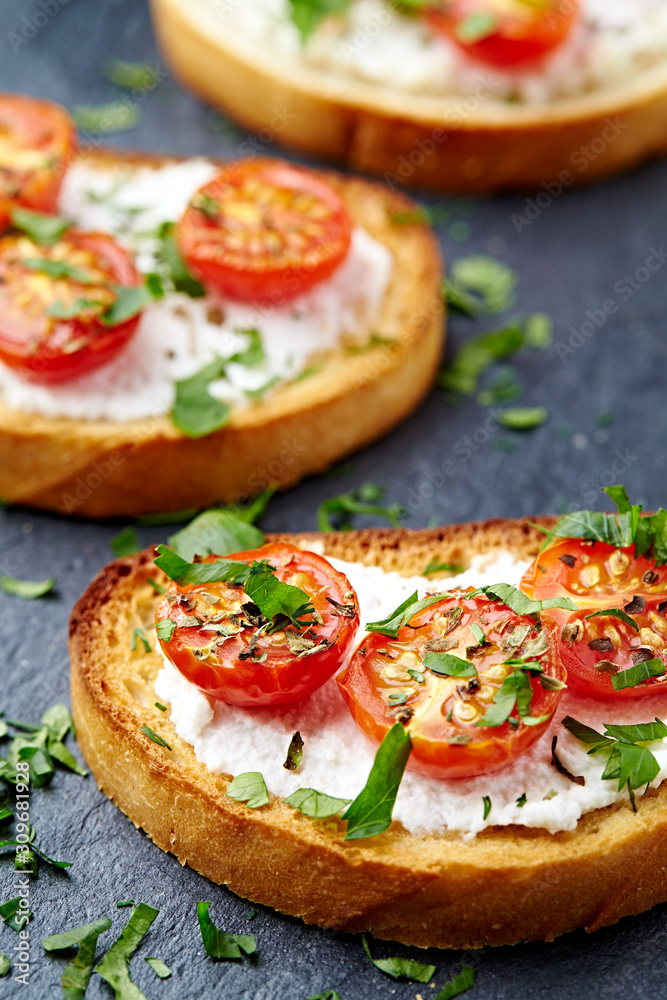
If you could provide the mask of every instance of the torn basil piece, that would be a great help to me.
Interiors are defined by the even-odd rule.
[[[252,809],[259,808],[269,803],[268,791],[262,774],[258,772],[247,772],[234,777],[227,790],[225,795],[245,804]]]
[[[311,788],[301,788],[292,793],[288,798],[284,799],[284,803],[298,810],[308,817],[319,819],[330,817],[340,812],[349,805],[351,800],[333,797]]]
[[[436,966],[426,964],[410,959],[395,957],[384,959],[374,959],[371,954],[366,935],[362,933],[361,938],[364,951],[367,957],[376,968],[394,979],[405,979],[428,984],[436,971]]]
[[[215,925],[208,912],[211,905],[210,901],[200,901],[197,905],[197,915],[205,950],[210,957],[216,959],[242,959],[242,954],[251,955],[257,950],[256,935],[241,935],[229,934]]]
[[[392,814],[398,790],[412,746],[410,737],[401,724],[397,722],[387,733],[378,749],[365,787],[353,801],[342,817],[348,824],[345,840],[363,839],[383,833],[391,824]]]

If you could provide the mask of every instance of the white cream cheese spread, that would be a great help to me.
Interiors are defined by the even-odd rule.
[[[439,780],[405,770],[393,814],[412,834],[427,834],[450,830],[469,837],[488,826],[516,824],[555,832],[575,829],[578,819],[585,813],[627,797],[627,791],[617,792],[617,781],[601,779],[607,755],[587,756],[586,747],[573,738],[560,723],[567,714],[600,731],[605,723],[626,724],[649,721],[667,714],[667,702],[662,695],[610,704],[580,697],[565,691],[549,731],[527,752],[499,772],[469,779]],[[214,772],[234,774],[261,771],[271,794],[285,797],[301,786],[344,798],[354,798],[364,786],[377,749],[356,726],[333,678],[308,698],[294,704],[268,709],[243,709],[207,698],[167,662],[156,681],[156,695],[171,706],[171,718],[179,735],[193,746],[197,759]],[[347,575],[359,598],[362,624],[384,617],[418,588],[419,593],[462,586],[478,586],[503,581],[518,586],[527,565],[503,551],[473,558],[470,570],[441,582],[403,576],[377,568],[331,559],[335,567]],[[305,743],[303,759],[297,772],[287,771],[283,766],[292,733],[298,729]],[[575,784],[557,771],[550,761],[552,736],[558,735],[558,756],[571,774],[585,778],[585,785]],[[649,746],[661,768],[654,786],[667,777],[667,742],[661,740]],[[485,819],[483,797],[491,798],[491,811]],[[525,792],[525,805],[517,804]]]
[[[237,331],[252,328],[258,329],[265,354],[263,363],[249,367],[239,364],[228,364],[225,377],[209,385],[211,395],[236,407],[247,405],[277,384],[293,380],[306,372],[313,360],[342,348],[348,340],[367,339],[384,297],[394,264],[390,251],[357,226],[348,255],[332,276],[285,305],[262,308],[210,295],[197,299],[173,292],[146,308],[134,338],[119,355],[97,370],[58,385],[40,385],[28,382],[0,362],[0,391],[10,409],[81,420],[106,420],[118,422],[158,417],[170,412],[174,401],[175,382],[189,377],[216,358],[229,356],[248,347],[248,337]],[[60,213],[80,227],[111,233],[136,253],[138,267],[146,273],[154,269],[158,242],[153,232],[164,222],[177,220],[195,191],[214,175],[217,167],[202,158],[155,167],[122,165],[106,167],[77,162],[68,170],[61,193]]]
[[[474,96],[486,102],[511,100],[539,104],[577,96],[630,82],[639,72],[662,63],[667,55],[667,6],[663,0],[581,0],[581,19],[569,39],[537,67],[507,73],[474,62],[447,39],[436,34],[422,18],[400,14],[387,0],[352,0],[345,12],[325,19],[303,46],[297,29],[290,18],[290,0],[245,0],[241,3],[219,3],[214,0],[203,0],[211,30],[223,32],[227,40],[231,31],[254,40],[290,61],[299,61],[314,70],[375,84],[401,92],[448,97]]]

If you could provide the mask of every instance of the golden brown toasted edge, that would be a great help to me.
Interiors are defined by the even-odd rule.
[[[0,495],[10,502],[87,517],[129,516],[230,502],[259,492],[272,481],[287,489],[305,476],[322,471],[346,455],[375,440],[408,416],[419,404],[435,380],[444,342],[443,306],[440,293],[441,257],[435,236],[425,225],[393,223],[394,215],[414,209],[414,203],[376,183],[326,172],[325,177],[340,191],[356,222],[391,250],[396,262],[380,315],[372,330],[379,339],[365,351],[330,355],[320,371],[278,389],[264,401],[246,409],[233,412],[228,426],[202,439],[185,438],[166,416],[120,423],[49,418],[8,409],[0,397]],[[108,152],[85,156],[83,160],[112,168],[123,162],[158,167],[168,159],[139,154]]]
[[[492,89],[481,81],[476,96],[460,101],[402,93],[288,61],[234,32],[225,37],[222,14],[211,25],[197,11],[201,4],[184,5],[175,0],[152,0],[153,21],[161,48],[176,76],[196,93],[226,111],[255,133],[269,128],[280,143],[304,152],[327,157],[356,169],[383,175],[390,183],[472,194],[490,194],[503,190],[555,190],[602,179],[667,150],[667,72],[663,65],[641,73],[632,81],[549,105],[519,105],[494,101]]]
[[[74,608],[70,629],[72,707],[80,748],[101,789],[161,847],[209,878],[250,899],[325,927],[372,932],[375,936],[421,946],[462,948],[551,939],[578,928],[595,929],[667,900],[667,786],[640,797],[637,815],[621,804],[584,815],[575,832],[555,834],[517,827],[493,828],[470,840],[451,834],[414,837],[395,822],[387,833],[366,841],[344,842],[344,826],[339,820],[313,821],[275,799],[267,807],[251,810],[224,795],[230,776],[213,774],[197,761],[191,746],[178,737],[167,714],[156,708],[153,684],[162,662],[159,653],[130,652],[133,628],[151,626],[157,598],[146,578],[162,579],[149,551],[112,563],[100,573]],[[417,532],[359,531],[344,534],[291,536],[301,544],[317,541],[325,553],[413,573],[427,557],[448,560],[461,554],[465,565],[473,554],[502,546],[525,558],[537,553],[542,535],[523,521],[494,521]],[[161,735],[171,749],[158,746],[141,732],[144,724]]]

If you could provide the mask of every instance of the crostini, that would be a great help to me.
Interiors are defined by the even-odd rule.
[[[440,254],[433,234],[417,220],[411,203],[376,184],[294,166],[275,159],[252,158],[228,164],[115,152],[81,153],[61,121],[67,113],[47,103],[0,96],[2,185],[0,193],[0,496],[6,501],[83,516],[129,516],[236,501],[275,483],[286,488],[385,433],[416,407],[435,379],[444,339]],[[58,133],[48,149],[32,149],[34,118]]]

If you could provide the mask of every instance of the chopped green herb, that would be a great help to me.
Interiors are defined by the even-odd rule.
[[[171,415],[173,424],[188,437],[195,438],[206,436],[223,427],[229,419],[229,406],[225,403],[213,398],[208,391],[209,384],[224,376],[227,360],[222,358],[217,358],[191,377],[175,383],[175,402]]]
[[[425,682],[425,676],[423,672],[409,668],[408,668],[407,672],[410,677],[420,684]]]
[[[336,991],[332,989],[328,989],[323,992],[312,996],[306,999],[308,1000],[341,1000],[340,994]]]
[[[4,822],[12,818],[13,816],[11,809],[5,807],[0,809],[0,822]]]
[[[494,330],[469,339],[459,347],[450,363],[446,365],[439,378],[438,385],[449,392],[472,396],[476,394],[480,377],[496,362],[518,351],[523,347],[524,339],[523,327],[517,320],[504,327]]]
[[[470,626],[470,629],[474,636],[480,644],[484,644],[486,640],[484,633],[480,627],[480,626],[473,622]]]
[[[158,259],[162,274],[171,284],[175,291],[184,293],[193,298],[202,298],[205,294],[204,286],[190,274],[181,255],[173,233],[174,223],[168,222],[162,225],[159,231],[160,247],[158,253]]]
[[[449,283],[454,290],[467,296],[475,297],[477,301],[475,314],[482,312],[489,314],[498,314],[507,310],[514,304],[518,277],[507,265],[492,257],[481,255],[475,255],[460,258],[453,263],[450,270]]]
[[[34,599],[38,599],[51,593],[56,583],[55,576],[43,581],[37,582],[21,580],[7,576],[0,576],[0,588],[6,594],[30,600]]]
[[[479,588],[489,597],[498,599],[513,611],[521,616],[533,615],[550,608],[561,608],[572,611],[578,611],[577,606],[568,598],[554,598],[543,601],[533,601],[516,588],[504,583],[500,583]]]
[[[552,530],[542,529],[549,539],[564,537],[579,538],[603,542],[618,548],[628,547],[634,544],[636,556],[646,555],[660,565],[667,562],[667,511],[662,508],[655,514],[641,516],[642,505],[631,505],[623,485],[603,488],[619,509],[617,514],[583,510],[565,514]]]
[[[152,957],[148,957],[144,959],[159,979],[166,979],[171,977],[172,973],[168,966],[162,960]]]
[[[499,423],[503,426],[510,429],[524,431],[529,430],[542,425],[548,418],[548,410],[541,405],[536,407],[517,407],[506,409],[498,413],[497,418]]]
[[[113,58],[108,60],[104,68],[104,75],[109,82],[123,89],[132,90],[136,88],[152,89],[160,78],[157,69],[146,63],[130,62]]]
[[[362,933],[361,938],[365,954],[376,968],[395,979],[402,978],[424,983],[429,982],[436,970],[436,966],[424,964],[414,960],[395,957],[384,959],[374,959],[371,954],[366,935]]]
[[[70,305],[66,305],[60,300],[58,300],[44,310],[45,314],[55,318],[64,320],[78,317],[88,311],[96,309],[100,306],[100,302],[90,299],[80,298],[74,300]]]
[[[498,29],[498,18],[494,13],[478,12],[470,14],[458,23],[455,32],[456,38],[468,46],[489,37]]]
[[[620,619],[636,631],[640,630],[637,622],[621,609],[615,608],[610,608],[596,612],[595,612],[585,616],[586,619],[598,617],[614,617]]]
[[[292,736],[288,749],[286,759],[283,767],[288,770],[297,770],[301,763],[303,756],[303,752],[304,742],[299,732],[297,730]]]
[[[203,901],[197,903],[197,912],[202,938],[206,952],[213,959],[241,959],[243,953],[247,955],[253,954],[257,950],[256,935],[238,935],[230,934],[219,928],[214,924],[208,912],[211,903]]]
[[[239,561],[226,559],[218,559],[214,562],[195,563],[184,560],[171,549],[160,544],[157,548],[158,554],[155,563],[169,578],[182,585],[205,584],[220,582],[224,582],[245,584],[250,574],[250,568],[247,563]]]
[[[171,642],[176,628],[176,622],[168,617],[164,619],[161,619],[156,622],[156,633],[159,639],[165,642]]]
[[[298,587],[284,583],[278,579],[272,569],[265,562],[253,562],[247,579],[244,584],[244,592],[259,608],[261,612],[272,624],[267,631],[273,631],[285,626],[288,620],[295,627],[299,629],[312,623],[313,608],[308,593]]]
[[[656,657],[639,663],[611,675],[611,680],[614,690],[621,690],[640,685],[651,678],[665,675],[666,669],[661,659]]]
[[[227,796],[246,804],[248,808],[259,808],[269,803],[269,796],[263,776],[258,772],[246,772],[235,777],[229,785],[226,792]]]
[[[166,593],[166,588],[153,579],[151,578],[147,578],[147,582],[151,587],[156,594],[162,594]]]
[[[531,717],[530,712],[533,695],[533,691],[528,670],[516,666],[504,680],[501,686],[496,692],[483,717],[475,726],[499,727],[509,720],[512,713],[516,707],[521,722],[530,726],[539,724],[546,720],[547,716]],[[528,663],[528,667],[534,666]]]
[[[138,627],[133,630],[131,649],[132,651],[136,651],[139,641],[142,645],[145,653],[151,652],[151,647],[143,627]]]
[[[268,391],[281,381],[280,376],[274,376],[260,387],[256,389],[246,389],[245,394],[255,402],[260,402],[264,397]]]
[[[261,530],[223,509],[212,509],[199,514],[189,525],[169,538],[169,543],[179,557],[187,561],[192,561],[197,556],[217,555],[222,556],[258,548],[264,544],[265,536]]]
[[[432,559],[423,570],[423,575],[426,576],[438,572],[450,572],[458,574],[464,572],[464,568],[461,564],[443,563],[440,562],[436,559]]]
[[[38,257],[22,258],[21,263],[30,270],[45,274],[55,279],[69,278],[81,284],[90,284],[95,282],[88,273],[63,261],[54,260]]]
[[[145,725],[141,727],[141,732],[149,738],[154,743],[171,751],[172,749],[170,745],[166,742],[162,736],[155,732],[148,726]]]
[[[386,493],[386,488],[366,481],[358,488],[331,498],[320,504],[317,514],[318,530],[325,532],[340,530],[349,530],[352,526],[353,515],[365,515],[385,519],[394,527],[400,527],[401,521],[405,515],[405,511],[401,504],[393,503],[385,506],[380,504]]]
[[[127,526],[110,540],[110,547],[115,556],[119,558],[133,554],[141,550],[141,544],[136,529],[132,526]]]
[[[525,792],[524,791],[518,799],[517,797],[516,803],[517,807],[521,808],[526,804],[527,800],[527,796]]]
[[[530,315],[526,318],[524,328],[524,342],[526,347],[540,349],[544,350],[551,346],[553,339],[553,329],[554,325],[553,320],[548,314],[538,312]]]
[[[444,676],[459,677],[472,677],[478,675],[477,669],[473,663],[446,652],[427,652],[424,657],[423,661],[423,665],[433,672]]]
[[[41,943],[47,952],[78,948],[77,955],[65,968],[61,977],[61,986],[65,1000],[81,1000],[84,996],[92,974],[97,944],[99,936],[111,927],[111,919],[102,918],[93,922],[56,935],[45,938]]]
[[[4,977],[9,971],[11,967],[11,961],[7,955],[0,951],[0,978]]]
[[[71,113],[77,127],[84,131],[100,131],[104,133],[113,133],[133,129],[138,125],[141,118],[141,111],[137,105],[125,100],[119,100],[111,103],[96,106],[86,105],[79,105],[72,108]]]
[[[312,818],[325,818],[335,815],[348,805],[351,800],[338,798],[330,796],[311,788],[299,788],[288,797],[283,802]]]
[[[610,751],[610,756],[602,776],[603,780],[618,780],[618,791],[627,785],[629,792],[651,783],[659,773],[660,765],[649,749],[639,744],[667,737],[667,726],[657,718],[651,723],[624,726],[618,725],[605,725],[605,732],[602,734],[568,716],[562,720],[562,724],[575,738],[591,747],[588,754],[595,754],[601,751]]]
[[[147,285],[129,287],[121,286],[115,286],[115,300],[112,304],[100,317],[102,323],[108,327],[113,327],[121,324],[136,316],[155,300],[155,295]]]
[[[306,42],[310,36],[324,19],[330,16],[344,12],[348,8],[350,0],[289,0],[291,18],[300,33],[302,43]]]
[[[368,779],[364,788],[352,802],[342,817],[348,824],[345,840],[363,839],[383,833],[390,825],[394,803],[403,774],[412,746],[410,737],[401,724],[397,722],[385,736],[377,751]]]
[[[10,212],[11,223],[14,227],[24,232],[35,243],[45,246],[53,246],[71,226],[70,222],[56,216],[45,214],[14,206]]]
[[[135,905],[133,900],[127,899],[122,900],[118,900],[116,904],[117,908],[133,907]]]
[[[17,933],[31,920],[34,914],[24,906],[22,897],[16,897],[0,904],[0,917],[6,925]]]
[[[406,704],[408,696],[406,692],[391,692],[388,697],[388,704],[393,707],[394,707]]]
[[[463,964],[461,972],[455,977],[447,982],[444,986],[431,1000],[451,1000],[472,988],[475,983],[475,970],[470,966]]]
[[[143,996],[130,978],[129,969],[129,961],[141,943],[160,911],[144,903],[139,903],[132,911],[128,922],[118,938],[106,953],[94,970],[115,990],[117,1000],[140,1000]]]
[[[386,619],[366,624],[366,631],[382,634],[396,639],[401,628],[408,624],[415,615],[443,599],[447,594],[430,596],[418,601],[418,590],[396,608]]]
[[[479,405],[488,407],[517,401],[523,395],[523,389],[517,380],[515,371],[510,365],[500,366],[493,375],[488,386],[476,397]]]
[[[607,410],[600,413],[596,418],[595,424],[598,429],[605,429],[613,423],[615,419],[615,414],[611,411]]]
[[[262,341],[260,332],[257,328],[250,327],[246,328],[238,328],[234,331],[249,338],[248,346],[232,355],[229,359],[229,363],[235,363],[248,367],[255,367],[263,363],[266,358],[266,354]],[[258,391],[266,391],[267,386],[263,389]]]
[[[490,796],[483,796],[483,819],[486,820],[491,812],[492,806],[492,802]]]

